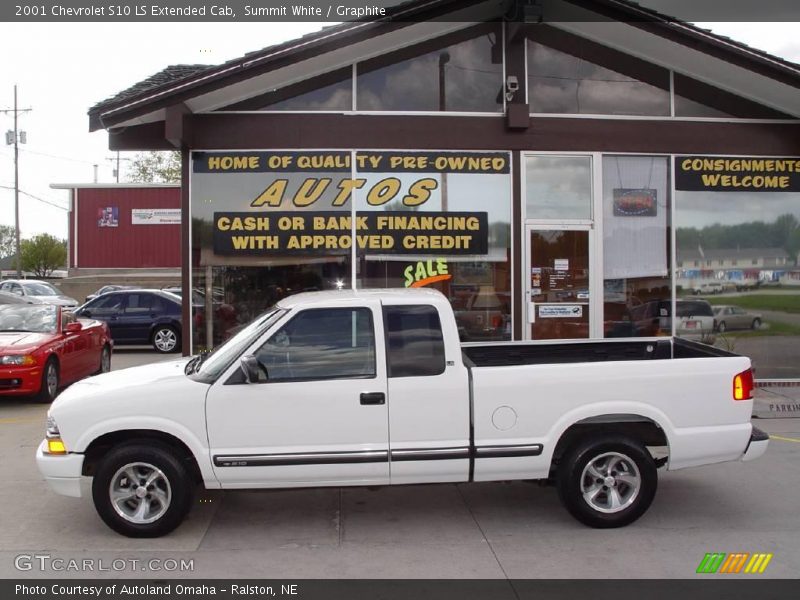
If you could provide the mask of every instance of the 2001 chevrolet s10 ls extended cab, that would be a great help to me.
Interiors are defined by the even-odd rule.
[[[658,466],[674,469],[725,461],[757,459],[766,449],[768,438],[750,425],[752,381],[749,359],[678,339],[460,345],[457,326],[447,299],[435,290],[309,292],[286,298],[209,356],[187,358],[104,374],[73,385],[54,401],[48,416],[47,434],[37,453],[38,466],[54,490],[79,497],[81,476],[93,476],[92,495],[99,514],[112,529],[129,536],[158,536],[173,530],[187,513],[195,484],[225,489],[398,484],[533,479],[554,481],[565,507],[580,521],[594,527],[622,527],[642,515],[655,497]]]

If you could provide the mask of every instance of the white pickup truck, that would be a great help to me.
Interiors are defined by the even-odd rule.
[[[210,355],[132,368],[100,375],[72,385],[57,398],[49,410],[46,437],[36,452],[39,469],[52,487],[62,495],[81,496],[81,476],[93,476],[92,493],[98,514],[113,529],[127,536],[160,536],[174,529],[187,515],[196,483],[212,489],[275,488],[542,479],[554,483],[566,508],[575,518],[592,527],[616,527],[631,523],[646,511],[656,492],[658,466],[674,469],[727,461],[756,459],[765,452],[769,437],[751,426],[753,384],[750,359],[691,342],[669,339],[461,345],[451,307],[444,296],[433,290],[308,292],[286,298]]]

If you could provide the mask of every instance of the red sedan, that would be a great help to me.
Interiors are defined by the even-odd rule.
[[[40,402],[52,402],[60,388],[93,374],[109,371],[113,343],[108,326],[100,321],[85,319],[79,320],[71,313],[58,306],[48,305],[7,304],[0,306],[0,396],[32,395]]]

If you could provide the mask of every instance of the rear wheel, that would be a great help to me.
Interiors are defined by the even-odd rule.
[[[726,331],[727,327],[725,322],[724,321],[720,321],[717,327],[719,333],[723,333]]]
[[[154,331],[152,339],[154,349],[161,353],[171,353],[179,350],[180,342],[180,336],[176,330],[176,329],[171,326],[158,326]]]
[[[53,401],[58,393],[59,383],[59,372],[58,365],[55,359],[50,358],[46,363],[42,373],[42,378],[39,391],[35,397],[36,401],[42,403],[49,403]]]
[[[753,330],[756,330],[760,328],[761,326],[761,321],[759,318],[755,318],[757,319],[754,319],[751,326]]]
[[[562,459],[557,479],[557,486],[561,501],[573,517],[586,525],[597,528],[613,528],[628,525],[640,517],[652,503],[657,487],[657,472],[655,462],[645,447],[631,438],[607,435],[588,439],[573,446]]]
[[[157,537],[171,532],[182,522],[189,510],[192,497],[193,483],[185,467],[172,450],[165,446],[139,443],[122,446],[112,450],[100,463],[92,484],[92,494],[96,510],[105,523],[120,534],[130,537]]]

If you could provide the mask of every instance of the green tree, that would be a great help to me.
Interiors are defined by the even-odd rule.
[[[0,225],[0,258],[9,256],[15,253],[15,247],[16,231],[13,226]]]
[[[66,264],[67,254],[66,241],[60,240],[49,234],[42,234],[28,240],[22,240],[20,249],[21,257],[21,266],[24,271],[33,272],[36,277],[48,277],[54,270],[62,267]]]
[[[138,153],[131,163],[128,173],[128,177],[131,182],[142,183],[181,183],[181,154],[177,151],[151,151]]]

